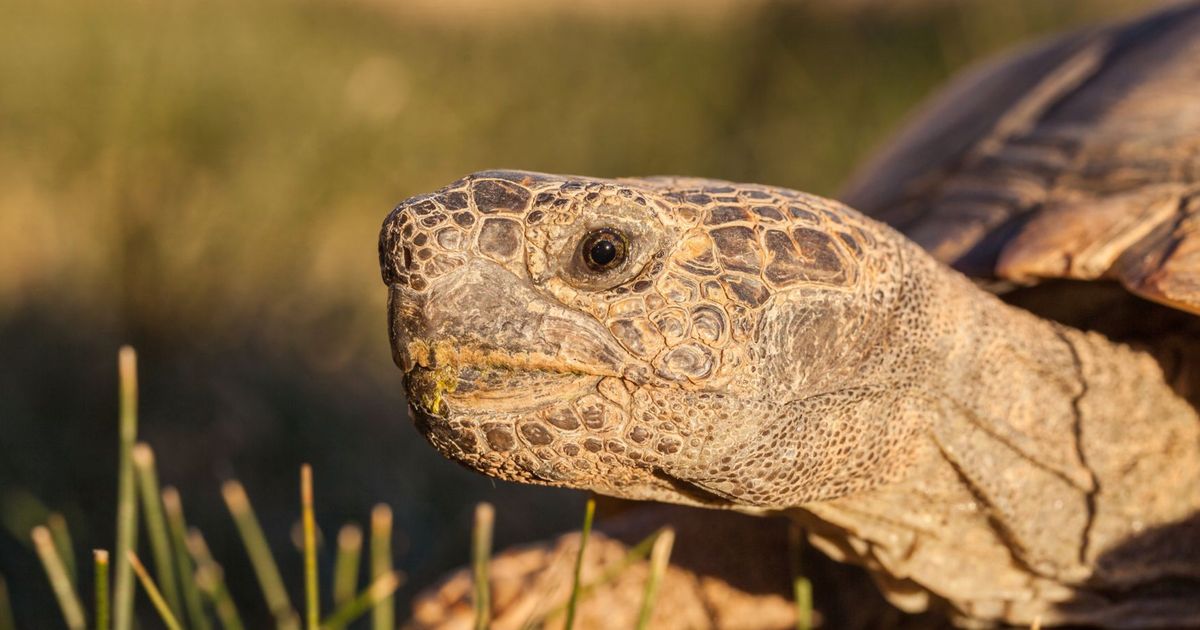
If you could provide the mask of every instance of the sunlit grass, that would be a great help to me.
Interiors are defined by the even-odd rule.
[[[96,630],[108,630],[110,626],[110,590],[109,586],[110,574],[110,559],[108,550],[93,550],[94,616]]]
[[[175,616],[182,617],[184,610],[176,579],[175,558],[162,503],[153,450],[146,443],[137,443],[132,452],[133,463],[141,497],[142,514],[146,523],[146,530],[154,560],[157,573],[160,577],[159,586],[169,608]]]
[[[813,617],[812,584],[805,575],[802,555],[804,531],[796,522],[789,523],[787,538],[789,569],[791,581],[793,602],[795,607],[795,630],[811,630],[813,626]]]
[[[490,573],[490,562],[492,551],[493,530],[495,517],[493,505],[482,503],[475,508],[472,535],[472,557],[474,630],[485,630],[489,627],[491,618]]]
[[[261,526],[243,486],[234,479],[223,484],[222,493],[230,513],[236,525],[256,576],[264,599],[280,630],[299,630],[299,618],[292,605],[278,567]]]
[[[239,611],[230,594],[224,580],[224,570],[213,558],[201,533],[195,529],[189,529],[187,540],[187,547],[196,565],[196,581],[198,586],[207,597],[223,627],[227,630],[242,630],[243,625]]]
[[[572,630],[575,620],[578,603],[580,598],[582,582],[582,570],[586,548],[591,532],[595,511],[595,498],[589,498],[585,507],[585,513],[579,541],[579,545],[572,575],[572,586],[566,612],[565,630]]]
[[[196,583],[196,565],[187,550],[187,526],[179,493],[174,487],[168,486],[161,493],[162,504],[171,539],[171,545],[175,558],[174,564],[178,571],[178,575],[188,613],[187,617],[194,630],[208,630],[211,626],[203,608],[200,591]]]
[[[391,508],[384,504],[377,504],[371,512],[370,561],[370,574],[375,581],[393,572],[393,564],[391,548],[393,516]],[[372,627],[376,630],[391,630],[394,626],[394,599],[388,594],[372,611]]]
[[[134,548],[127,549],[124,563],[138,581],[162,624],[170,630],[211,628],[210,609],[224,630],[241,630],[244,625],[223,578],[224,574],[198,529],[188,530],[179,493],[173,487],[159,488],[155,454],[149,444],[136,443],[136,356],[131,348],[122,348],[120,355],[122,429],[121,448],[129,448],[129,463],[138,480],[143,499],[140,513],[136,503],[123,532],[135,527],[139,514],[146,521],[152,553],[156,554],[155,576],[143,564]],[[355,593],[358,558],[361,552],[362,533],[355,525],[344,526],[339,536],[332,595],[334,611],[322,620],[317,572],[318,554],[312,468],[305,464],[300,471],[299,495],[303,544],[304,624],[307,630],[340,630],[369,612],[377,628],[393,628],[394,594],[404,579],[391,565],[392,512],[386,505],[376,505],[371,514],[371,581],[365,589]],[[595,499],[587,500],[567,603],[525,625],[533,628],[556,614],[565,613],[565,629],[573,628],[579,603],[596,589],[612,581],[629,566],[650,554],[650,565],[636,628],[647,628],[675,539],[672,529],[660,530],[629,550],[624,560],[586,584],[582,580],[585,557],[595,515]],[[228,509],[260,581],[262,594],[279,627],[298,627],[300,622],[287,596],[283,578],[243,485],[231,479],[221,487]],[[86,629],[86,613],[75,587],[77,576],[71,576],[62,557],[71,547],[55,538],[49,525],[32,529],[32,541],[55,594],[65,623],[70,630]],[[472,538],[475,627],[480,630],[490,627],[490,565],[495,514],[491,504],[477,506]],[[122,601],[109,595],[110,558],[107,551],[98,550],[93,553],[94,617],[96,630],[108,630],[111,609]],[[0,578],[0,630],[14,630],[5,583]],[[177,601],[173,603],[163,586],[177,584]],[[207,597],[208,611],[200,600],[201,592]],[[132,605],[127,619],[134,619]],[[66,532],[65,522],[56,527]]]
[[[51,583],[66,625],[71,630],[84,630],[86,626],[83,608],[70,576],[47,527],[39,526],[32,530],[31,536],[35,549]]]
[[[637,630],[646,630],[649,626],[660,585],[667,569],[674,540],[674,530],[666,529],[657,536],[652,547],[650,557],[650,571],[644,589],[643,597],[636,625]]]
[[[132,496],[121,494],[118,509],[132,505],[132,512],[121,513],[118,546],[129,540],[123,564],[140,583],[160,621],[170,630],[208,630],[212,623],[200,597],[203,592],[210,608],[224,630],[241,630],[245,626],[224,581],[224,570],[214,559],[200,531],[188,530],[179,493],[170,485],[160,491],[154,453],[149,444],[137,443],[136,424],[137,367],[135,352],[126,346],[119,353],[121,448],[129,457],[119,462],[138,478],[142,499],[142,511]],[[321,620],[317,568],[316,524],[311,466],[301,468],[299,501],[303,527],[305,625],[308,630],[344,628],[362,615],[385,608],[390,620],[394,592],[403,582],[403,575],[390,567],[391,511],[379,505],[372,514],[374,554],[389,556],[373,560],[376,569],[382,569],[361,592],[356,593],[357,571],[347,571],[335,588],[345,592],[335,596],[336,608],[327,619]],[[298,627],[300,621],[287,598],[283,580],[244,488],[236,481],[228,481],[222,489],[233,520],[262,583],[262,593],[280,627]],[[72,575],[64,558],[72,554],[66,522],[53,513],[47,519],[50,525],[37,525],[30,537],[58,602],[62,616],[69,630],[85,630],[87,615],[75,586],[79,576]],[[94,617],[96,630],[109,630],[110,615],[124,600],[109,588],[110,556],[106,550],[93,552]],[[128,532],[135,531],[139,514],[146,522],[157,575],[152,574],[141,562]],[[16,630],[5,581],[0,577],[0,630]],[[128,597],[130,608],[125,619],[132,624],[134,613],[131,585]],[[165,585],[176,587],[174,603]]]
[[[156,584],[134,552],[130,551],[128,557],[130,565],[147,594],[160,618],[169,630],[182,630],[180,624]]]
[[[361,528],[354,524],[346,524],[339,532],[337,539],[337,552],[334,571],[333,602],[336,607],[344,606],[353,599],[361,558],[363,537]]]
[[[316,528],[313,504],[314,500],[312,469],[310,465],[306,464],[301,467],[301,488],[300,492],[302,511],[302,517],[306,614],[306,630],[317,630],[320,623],[320,602],[318,590]]]
[[[115,547],[115,581],[113,591],[112,617],[114,630],[131,630],[133,621],[134,578],[128,558],[137,546],[137,503],[132,452],[137,438],[137,411],[138,399],[137,358],[134,349],[126,345],[119,350],[118,362],[120,401],[119,416],[119,453],[117,519],[117,535]]]

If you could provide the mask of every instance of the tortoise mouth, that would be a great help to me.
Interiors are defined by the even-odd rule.
[[[415,366],[405,377],[410,400],[434,415],[440,415],[450,407],[507,411],[539,408],[558,400],[571,399],[594,389],[604,375],[595,374],[571,370],[529,366],[485,364],[449,364],[436,367]]]

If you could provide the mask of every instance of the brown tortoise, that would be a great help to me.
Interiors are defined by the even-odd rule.
[[[812,543],[833,558],[866,567],[890,602],[905,610],[943,609],[961,624],[1092,624],[1119,627],[1200,627],[1200,129],[1200,4],[1166,8],[1132,22],[1067,35],[984,67],[956,81],[853,180],[840,203],[777,187],[671,177],[610,180],[506,171],[482,172],[398,205],[385,222],[379,242],[383,277],[389,288],[392,344],[418,428],[446,457],[498,478],[592,490],[605,495],[788,516],[804,526]]]

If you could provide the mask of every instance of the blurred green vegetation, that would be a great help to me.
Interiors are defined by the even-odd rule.
[[[413,576],[400,601],[467,556],[469,509],[480,498],[498,505],[497,544],[534,538],[572,524],[583,500],[580,494],[492,483],[440,460],[410,428],[387,344],[375,242],[379,223],[393,203],[481,168],[505,167],[610,176],[671,173],[778,184],[831,195],[852,167],[924,96],[959,67],[1020,40],[1130,11],[1135,1],[1029,0],[887,3],[818,1],[729,3],[722,11],[690,11],[684,2],[658,12],[574,11],[524,1],[477,11],[462,1],[450,9],[329,0],[112,0],[0,0],[0,524],[0,569],[16,599],[18,621],[29,627],[55,623],[48,589],[26,540],[45,505],[67,513],[82,553],[112,538],[116,431],[115,348],[127,341],[142,351],[143,435],[159,452],[163,481],[180,486],[190,518],[206,531],[236,591],[251,593],[242,606],[260,619],[248,566],[219,500],[219,481],[236,475],[246,483],[281,558],[294,557],[286,537],[295,515],[294,471],[303,460],[315,464],[321,521],[364,520],[373,501],[388,501],[396,511],[397,565]]]

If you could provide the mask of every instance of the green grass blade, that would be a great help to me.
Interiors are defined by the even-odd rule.
[[[373,508],[371,516],[371,538],[370,542],[371,570],[371,580],[377,580],[393,571],[391,545],[393,516],[390,507],[380,503]],[[395,606],[393,597],[390,595],[375,603],[372,612],[372,626],[374,630],[395,630],[394,614]]]
[[[803,549],[803,530],[797,523],[790,523],[788,533],[789,563],[792,580],[793,594],[796,615],[795,630],[811,630],[813,626],[813,613],[812,590],[811,582],[804,576],[803,571],[802,553]]]
[[[169,630],[183,630],[162,595],[159,589],[134,552],[131,551],[128,556],[128,560],[157,612],[162,620]]]
[[[806,578],[802,576],[793,577],[793,593],[797,616],[796,623],[796,630],[811,630],[813,626],[812,623],[812,591],[811,582]]]
[[[68,575],[72,582],[76,584],[78,577],[73,542],[66,519],[59,513],[55,512],[48,515],[47,520],[47,526],[54,542],[62,559]]]
[[[295,612],[285,589],[281,575],[268,545],[266,539],[243,486],[238,481],[230,481],[223,484],[222,491],[225,501],[239,532],[252,564],[265,600],[276,621],[277,626],[281,628],[292,628],[298,625]]]
[[[13,612],[11,604],[11,598],[7,588],[7,584],[3,576],[0,576],[0,630],[16,630],[15,618]]]
[[[178,587],[170,539],[164,515],[153,450],[146,443],[137,443],[132,452],[135,474],[138,483],[143,515],[145,521],[147,537],[150,543],[158,580],[163,595],[171,610],[177,618],[182,617],[183,609]]]
[[[352,623],[381,601],[391,597],[403,581],[400,573],[394,571],[377,579],[366,589],[362,593],[352,597],[339,607],[319,626],[323,630],[340,630]]]
[[[572,630],[576,613],[577,604],[580,596],[582,565],[587,542],[590,536],[595,510],[595,498],[589,498],[585,508],[584,522],[580,537],[579,547],[574,568],[571,594],[568,602],[566,619],[563,630]]]
[[[240,616],[224,582],[222,567],[215,562],[201,533],[193,528],[188,531],[186,543],[189,554],[197,567],[195,581],[199,589],[203,591],[213,606],[219,620],[225,630],[244,630]]]
[[[44,526],[37,526],[32,531],[31,536],[38,556],[42,563],[57,600],[67,626],[71,630],[85,630],[86,623],[82,605],[72,583],[49,530]]]
[[[662,531],[658,536],[653,545],[650,556],[650,571],[645,587],[643,599],[636,626],[637,630],[647,630],[652,616],[655,602],[660,585],[667,568],[674,540],[674,530],[668,528]]]
[[[490,598],[489,568],[492,547],[494,520],[494,507],[488,503],[481,503],[475,508],[472,538],[472,557],[474,592],[474,630],[484,630],[489,627],[491,611]]]
[[[93,550],[94,566],[95,619],[95,630],[108,630],[110,626],[109,589],[110,558],[107,550]]]
[[[195,581],[195,564],[187,550],[187,528],[179,493],[175,488],[168,486],[161,493],[162,504],[170,536],[183,598],[186,605],[190,627],[196,630],[211,630],[211,625],[203,607],[200,591]]]
[[[661,529],[651,534],[640,541],[633,547],[628,550],[620,562],[606,569],[597,579],[582,586],[579,590],[579,599],[581,600],[589,595],[596,589],[614,581],[630,566],[647,558],[651,551],[654,543],[665,529]],[[544,625],[545,621],[565,612],[568,604],[562,604],[539,614],[535,610],[522,626],[522,630],[534,630]]]
[[[304,464],[301,469],[301,500],[302,508],[306,612],[308,630],[318,630],[320,622],[319,591],[318,584],[316,548],[316,542],[312,469],[309,464]]]
[[[352,524],[342,526],[337,538],[337,551],[334,570],[333,599],[335,607],[341,607],[355,598],[355,594],[361,557],[363,533],[360,527]]]
[[[132,569],[127,559],[130,552],[136,547],[137,531],[137,508],[132,453],[137,434],[137,418],[138,394],[136,353],[131,346],[122,346],[118,354],[120,390],[118,494],[115,554],[116,558],[112,613],[115,630],[131,630],[135,587]]]

